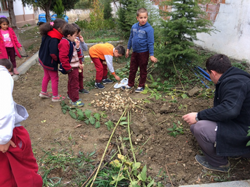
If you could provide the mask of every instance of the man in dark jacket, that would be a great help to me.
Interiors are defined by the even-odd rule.
[[[190,130],[196,138],[205,156],[196,155],[195,158],[197,162],[208,169],[223,172],[229,171],[230,165],[227,158],[229,156],[235,156],[250,157],[250,146],[245,146],[250,139],[247,134],[250,124],[250,75],[244,71],[232,66],[228,57],[222,54],[218,54],[210,57],[206,62],[206,67],[211,79],[214,83],[216,87],[214,99],[214,107],[199,112],[195,112],[184,115],[183,118],[190,126]]]

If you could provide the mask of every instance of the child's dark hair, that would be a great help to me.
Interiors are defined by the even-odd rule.
[[[11,62],[7,59],[0,59],[0,65],[7,67],[5,68],[9,70],[12,69],[12,65],[13,66]]]
[[[81,29],[77,24],[73,23],[72,24],[73,26],[77,28],[77,34],[80,34],[78,33],[82,30]]]
[[[115,50],[119,51],[118,52],[118,54],[125,55],[125,48],[122,46],[118,46],[114,48],[116,49]]]
[[[3,17],[1,17],[0,20],[0,25],[5,22],[7,22],[8,26],[9,24],[9,20],[7,18]],[[0,27],[1,29],[1,25]]]
[[[64,27],[67,23],[64,19],[58,18],[53,22],[51,22],[43,23],[39,28],[40,33],[42,36],[47,35],[47,33],[53,29],[53,28],[57,30],[60,28],[62,31]]]
[[[143,8],[141,8],[137,10],[137,15],[138,17],[140,13],[147,13],[148,15],[148,13],[147,9]]]
[[[64,28],[62,32],[64,37],[67,37],[68,35],[72,35],[71,36],[75,34],[77,32],[77,28],[71,24],[67,24]]]

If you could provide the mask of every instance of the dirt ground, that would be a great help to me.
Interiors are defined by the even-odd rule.
[[[228,181],[249,179],[250,173],[249,169],[250,165],[249,161],[245,159],[235,160],[230,158],[231,168],[229,173],[224,174],[208,171],[195,162],[194,156],[201,153],[197,143],[189,130],[189,125],[182,121],[181,116],[189,112],[199,111],[212,106],[212,99],[191,97],[186,99],[178,98],[176,102],[169,102],[173,99],[169,96],[165,97],[166,101],[149,99],[150,103],[145,103],[139,108],[137,112],[132,112],[131,117],[131,124],[132,138],[135,148],[140,147],[140,151],[136,152],[137,161],[147,164],[148,170],[148,175],[152,176],[157,181],[162,181],[165,186],[171,186],[169,176],[174,186],[189,184],[200,184],[218,181]],[[43,76],[43,71],[41,65],[37,64],[30,68],[28,72],[20,77],[15,83],[14,91],[13,95],[16,102],[26,107],[29,114],[29,118],[21,124],[29,131],[35,155],[38,161],[44,154],[44,151],[55,149],[58,150],[73,151],[76,155],[80,151],[87,153],[97,151],[96,159],[100,160],[101,157],[111,133],[103,123],[98,129],[81,121],[76,121],[67,114],[63,114],[61,108],[60,103],[54,103],[49,99],[41,99],[38,95],[41,90],[41,84]],[[81,94],[80,97],[86,105],[81,110],[89,109],[94,112],[105,111],[100,108],[95,108],[90,102],[102,98],[100,92],[107,91],[114,91],[113,84],[108,86],[103,90],[92,89],[89,94]],[[84,85],[93,80],[95,73],[95,69],[93,64],[87,63],[84,70]],[[184,134],[174,137],[169,135],[167,128],[173,127],[173,123],[179,124],[183,125]],[[59,74],[59,94],[66,96],[67,92],[67,76]],[[29,57],[38,50],[40,44],[38,39],[34,44],[34,38],[30,40],[26,38],[22,44],[27,48],[31,45],[35,46],[29,52]],[[107,109],[106,113],[108,116],[107,120],[112,120],[115,124],[119,119],[122,113],[117,110],[113,111]],[[123,97],[131,97],[135,102],[150,96],[141,94],[127,94],[119,90],[115,93],[123,94]],[[120,125],[115,133],[114,137],[127,137],[127,131]],[[63,182],[70,180],[70,176],[65,173],[59,175],[63,178]],[[114,63],[115,69],[123,67],[125,63],[120,64]],[[125,148],[122,154],[127,154]],[[115,138],[111,142],[116,144]],[[23,62],[18,60],[19,65]],[[69,184],[63,186],[72,186]],[[50,86],[48,91],[51,91]],[[82,125],[76,128],[80,124]]]

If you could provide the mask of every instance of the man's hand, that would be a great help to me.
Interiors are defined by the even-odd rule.
[[[153,56],[150,56],[150,60],[155,63],[159,60]]]
[[[22,47],[19,47],[19,50],[22,51]]]
[[[127,49],[125,56],[127,59],[129,56],[129,49]]]
[[[15,143],[14,142],[10,140],[7,144],[1,145],[0,146],[0,152],[4,153],[8,151],[10,144],[12,147],[16,147]]]
[[[195,119],[197,115],[197,112],[192,112],[194,113],[189,113],[183,116],[182,117],[184,121],[185,121],[190,125],[197,123],[196,119]]]
[[[121,80],[119,76],[115,75],[114,76],[117,81],[120,81]]]

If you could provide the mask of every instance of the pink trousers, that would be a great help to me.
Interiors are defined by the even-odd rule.
[[[44,71],[44,75],[42,83],[42,92],[47,92],[47,87],[50,80],[51,80],[51,84],[53,96],[58,96],[58,86],[59,80],[58,71],[54,71],[48,70],[44,68],[43,67]]]

